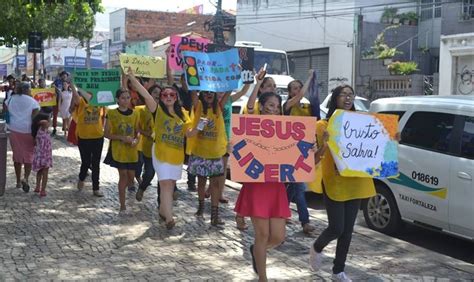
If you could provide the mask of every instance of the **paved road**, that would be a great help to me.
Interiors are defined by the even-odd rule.
[[[207,206],[206,221],[202,222],[193,216],[197,203],[195,193],[188,193],[184,188],[184,180],[179,182],[180,196],[174,207],[177,218],[177,226],[173,231],[167,231],[157,218],[156,190],[149,188],[142,203],[135,202],[133,193],[126,200],[132,215],[124,218],[118,217],[117,172],[102,164],[101,183],[105,198],[93,198],[89,182],[83,191],[77,191],[75,185],[79,156],[77,148],[68,146],[59,139],[54,139],[54,167],[50,174],[48,197],[41,199],[33,192],[26,194],[14,187],[14,176],[9,152],[6,193],[0,200],[0,281],[6,280],[73,279],[121,279],[154,280],[160,279],[215,280],[244,280],[255,279],[250,262],[248,248],[253,239],[253,231],[241,232],[234,228],[232,209],[238,192],[238,185],[225,193],[231,202],[222,208],[226,225],[224,229],[211,228],[209,224],[209,206]],[[357,225],[346,269],[347,274],[357,281],[364,280],[378,281],[387,279],[432,281],[438,279],[470,280],[474,278],[474,266],[469,264],[372,231]],[[335,244],[328,245],[322,271],[313,274],[307,269],[308,247],[314,238],[304,236],[298,224],[288,224],[287,229],[287,239],[283,245],[268,254],[268,276],[272,279],[291,279],[314,280],[329,279],[331,272],[331,258],[334,254]],[[316,229],[315,236],[326,227],[324,213],[312,209],[311,216]],[[292,220],[296,222],[296,212]]]

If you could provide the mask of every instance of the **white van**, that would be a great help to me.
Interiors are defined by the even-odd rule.
[[[370,112],[395,114],[399,116],[399,129],[401,133],[401,140],[399,144],[399,163],[400,177],[393,179],[375,180],[377,195],[371,198],[363,204],[364,217],[368,226],[373,229],[387,233],[394,233],[400,229],[402,221],[410,222],[472,240],[474,239],[474,95],[464,96],[431,96],[403,97],[380,99],[371,103]]]

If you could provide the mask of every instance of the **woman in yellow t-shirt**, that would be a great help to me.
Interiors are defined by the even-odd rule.
[[[193,126],[197,127],[201,123],[199,134],[189,142],[191,149],[191,155],[189,159],[188,171],[193,174],[198,176],[198,209],[195,215],[202,218],[204,210],[205,188],[208,177],[210,182],[209,186],[211,197],[211,225],[216,226],[225,224],[219,217],[218,210],[220,195],[219,183],[220,177],[224,175],[224,168],[223,157],[226,153],[227,144],[223,112],[223,104],[230,93],[226,93],[219,103],[216,92],[201,91],[198,98],[195,92],[193,92],[193,99],[194,113]]]
[[[184,138],[193,136],[197,134],[197,129],[191,127],[191,121],[186,111],[181,107],[176,89],[171,87],[165,87],[159,95],[159,102],[157,103],[154,99],[129,70],[129,77],[132,84],[143,98],[148,109],[154,116],[154,129],[155,139],[152,151],[152,157],[153,165],[158,177],[160,189],[160,199],[159,214],[160,218],[166,222],[167,229],[172,229],[175,225],[172,209],[173,203],[173,191],[177,180],[181,178],[184,159]]]
[[[136,169],[138,162],[138,152],[137,148],[139,135],[138,130],[139,117],[136,111],[129,109],[130,99],[130,93],[125,89],[122,88],[116,91],[116,98],[118,105],[117,109],[111,110],[107,113],[104,131],[105,137],[110,140],[109,149],[104,162],[117,169],[119,174],[119,180],[118,184],[120,205],[120,212],[123,213],[126,209],[125,199],[127,186],[134,178]]]
[[[316,156],[316,161],[321,160],[323,173],[323,195],[328,218],[328,226],[314,242],[310,248],[310,266],[315,272],[320,268],[322,261],[322,251],[332,240],[337,239],[336,253],[332,270],[334,279],[341,281],[345,281],[349,279],[344,272],[345,263],[351,240],[353,229],[362,198],[368,198],[376,194],[372,178],[350,177],[342,177],[338,172],[333,159],[327,147],[327,143],[328,135],[326,129],[328,124],[327,120],[322,120],[317,122],[317,141],[319,146]],[[352,87],[346,85],[336,87],[332,92],[332,95],[328,109],[327,119],[330,118],[336,109],[355,111],[354,104],[354,100],[355,96]]]

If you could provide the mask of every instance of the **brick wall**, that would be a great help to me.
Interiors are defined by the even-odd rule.
[[[191,31],[204,35],[204,36],[212,39],[213,35],[212,31],[205,31],[203,26],[205,21],[211,19],[213,15],[198,15],[177,13],[173,13],[153,11],[131,10],[126,10],[126,42],[148,40],[158,40],[173,34],[178,34]],[[189,27],[186,25],[192,21],[196,21],[196,23]]]

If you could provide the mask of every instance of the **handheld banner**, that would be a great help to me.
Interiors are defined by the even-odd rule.
[[[184,64],[182,54],[183,50],[184,51],[207,52],[208,45],[211,41],[206,38],[195,36],[181,37],[183,36],[173,35],[170,41],[170,51],[168,55],[168,59],[170,68],[174,70],[179,70],[177,71],[183,70],[183,66]]]
[[[75,85],[88,93],[92,94],[92,98],[89,103],[95,106],[105,106],[115,104],[115,95],[116,91],[120,88],[120,69],[98,70],[79,69],[73,72],[73,80]]]
[[[56,96],[56,92],[54,88],[46,88],[48,89],[42,88],[34,88],[32,89],[31,90],[31,94],[34,99],[39,103],[41,107],[52,106],[56,106],[57,102]]]
[[[234,48],[238,49],[239,59],[239,63],[241,67],[241,79],[244,84],[252,84],[254,81],[254,77],[253,73],[254,67],[254,49],[247,47],[234,47],[226,45],[210,44],[208,46],[208,52],[216,52],[225,51]]]
[[[119,56],[122,69],[124,73],[127,73],[129,66],[132,70],[136,76],[151,78],[165,78],[166,66],[165,60],[159,57],[144,56],[131,54],[120,54]]]
[[[188,52],[183,52],[183,56],[185,63],[185,68],[186,80],[189,90],[195,90],[219,92],[231,91],[238,88],[238,83],[240,79],[240,68],[238,67],[239,59],[237,49],[232,49],[227,51],[212,53]]]
[[[395,137],[398,131],[398,116],[385,114],[371,114],[349,111],[337,110],[330,119],[328,125],[329,140],[328,143],[331,153],[341,176],[357,177],[385,178],[398,176],[398,142]]]
[[[232,136],[231,141],[233,145],[230,164],[232,180],[240,182],[310,182],[314,180],[315,176],[314,152],[312,148],[316,141],[315,133],[316,127],[316,118],[312,117],[280,116],[250,115],[232,115]]]

